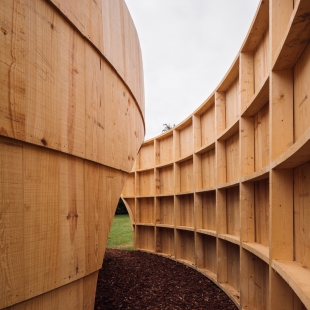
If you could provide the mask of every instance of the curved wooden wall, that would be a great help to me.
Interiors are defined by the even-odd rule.
[[[84,1],[78,0],[3,0],[0,4],[0,195],[0,309],[93,309],[97,278],[97,270],[101,267],[111,223],[125,180],[132,167],[144,137],[144,97],[141,53],[136,30],[123,0]]]
[[[145,142],[140,151],[133,170],[126,182],[123,192],[124,198],[133,211],[135,228],[135,248],[167,256],[192,266],[210,278],[224,290],[241,309],[310,309],[310,87],[310,2],[306,0],[266,0],[261,2],[254,20],[243,45],[233,64],[220,84],[204,103],[187,119],[168,132]]]

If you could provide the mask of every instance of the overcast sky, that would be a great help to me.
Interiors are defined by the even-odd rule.
[[[256,0],[125,0],[137,30],[141,46],[144,70],[146,114],[146,133],[145,140],[152,138],[162,133],[165,123],[178,125],[206,100],[218,85],[228,70],[237,55],[249,29],[260,1]]]

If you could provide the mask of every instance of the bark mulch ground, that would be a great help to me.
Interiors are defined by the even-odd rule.
[[[99,272],[95,304],[95,310],[137,309],[179,310],[183,310],[187,309],[191,310],[202,309],[219,310],[228,309],[234,310],[238,309],[235,305],[222,290],[217,287],[214,283],[197,271],[180,263],[161,256],[138,251],[129,251],[113,249],[106,249],[104,262],[102,268]]]

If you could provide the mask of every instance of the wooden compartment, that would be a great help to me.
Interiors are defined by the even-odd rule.
[[[216,134],[215,133],[215,107],[213,103],[206,111],[199,116],[200,120],[201,141],[199,146],[197,147],[202,147],[210,144],[215,141]]]
[[[189,192],[194,190],[194,185],[193,164],[193,157],[191,157],[191,158],[182,162],[178,163],[175,164],[175,192],[178,193],[182,193]]]
[[[236,298],[237,302],[239,300],[240,282],[240,252],[239,246],[224,240],[218,239],[218,271],[217,280],[225,290],[226,288],[230,293],[235,292],[231,294],[232,298]]]
[[[155,194],[155,188],[154,173],[154,169],[150,169],[152,170],[141,171],[136,173],[136,195],[139,196],[150,196]]]
[[[162,165],[173,162],[173,131],[170,132],[172,133],[168,133],[158,139],[156,139],[156,165]]]
[[[296,142],[305,132],[309,127],[310,125],[310,44],[308,44],[306,48],[297,62],[294,68],[293,78],[294,84],[294,142]]]
[[[171,165],[156,169],[156,194],[159,195],[166,195],[173,194],[174,192],[174,167],[172,163]]]
[[[215,154],[215,148],[212,149],[202,154],[200,154],[198,159],[199,163],[199,169],[201,177],[201,184],[198,189],[206,189],[215,186],[216,170],[215,171],[216,164],[215,166],[216,161]]]
[[[175,133],[175,160],[176,160],[187,157],[193,153],[193,135],[192,120],[191,118],[188,120],[183,124],[182,124],[180,129],[176,130],[175,129],[174,135]]]
[[[174,257],[175,256],[174,243],[174,229],[170,228],[157,227],[156,230],[156,252]]]
[[[198,268],[203,271],[206,275],[215,280],[216,280],[217,269],[216,244],[216,239],[215,237],[197,233],[196,237],[197,237],[196,253],[197,255],[197,268]]]
[[[264,261],[260,259],[255,255],[243,249],[241,258],[242,262],[241,267],[241,289],[242,307],[245,309],[259,309],[261,310],[268,309],[269,293],[269,266]]]
[[[187,194],[185,195],[178,195],[176,196],[175,207],[175,216],[176,226],[179,227],[185,227],[189,228],[194,229],[194,194]]]
[[[269,178],[264,180],[255,182],[254,185],[254,206],[255,212],[254,216],[255,230],[255,242],[262,244],[269,247]]]
[[[225,146],[226,156],[226,182],[229,182],[237,180],[240,175],[239,154],[239,132],[238,132],[233,135],[233,136],[226,140]]]
[[[183,230],[176,229],[176,244],[175,242],[176,249],[176,259],[183,261],[188,264],[195,265],[195,243],[194,232]]]
[[[195,214],[196,216],[196,229],[201,229],[210,230],[215,232],[216,230],[216,192],[214,191],[209,191],[211,192],[207,192],[197,193],[196,196],[196,204],[195,202],[196,208]]]
[[[309,309],[309,296],[308,299],[308,306],[307,308],[297,295],[286,281],[282,278],[278,272],[271,268],[270,287],[270,293],[271,305],[270,309],[296,310],[305,310]]]
[[[135,172],[129,173],[127,178],[122,192],[125,197],[134,197],[135,195]]]
[[[136,169],[139,170],[144,169],[148,169],[154,167],[155,162],[154,159],[154,140],[150,141],[150,142],[143,144],[139,152],[136,162]]]
[[[174,225],[174,196],[167,196],[163,197],[160,197],[156,198],[156,224]]]
[[[290,19],[292,15],[294,7],[294,0],[289,0],[285,1],[279,0],[271,0],[271,8],[270,12],[271,16],[271,27],[272,45],[271,47],[272,63],[274,63],[279,53],[279,51],[282,47],[281,43],[284,39],[288,28]]]
[[[254,171],[258,171],[268,165],[270,161],[269,154],[269,147],[270,149],[269,140],[269,104],[267,103],[254,117]]]
[[[310,162],[308,162],[294,169],[294,259],[303,266],[310,268],[310,236],[309,232],[310,222]]]
[[[144,223],[155,224],[154,217],[155,209],[154,204],[154,200],[153,196],[148,198],[137,198],[136,203],[136,223]]]
[[[136,240],[135,238],[136,243],[135,247],[136,249],[145,250],[149,251],[154,252],[155,246],[155,227],[149,226],[137,225],[136,228]]]
[[[270,59],[269,54],[270,56],[269,39],[269,28],[267,28],[263,34],[256,48],[253,52],[253,59],[254,81],[254,93],[257,93],[261,88],[264,82],[268,76],[269,75],[270,67]]]
[[[217,192],[218,217],[218,234],[226,234],[234,236],[240,238],[240,214],[239,191],[239,186],[235,186],[225,189],[219,189]]]

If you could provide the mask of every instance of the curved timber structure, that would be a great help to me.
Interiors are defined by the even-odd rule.
[[[135,248],[167,256],[192,266],[210,278],[224,290],[241,309],[282,309],[293,310],[310,309],[310,43],[310,0],[262,0],[244,43],[232,66],[217,88],[199,108],[183,122],[166,133],[144,142],[136,161],[135,166],[125,184],[123,196],[134,215],[135,239]]]
[[[97,270],[101,267],[111,222],[126,178],[131,169],[144,138],[144,97],[141,55],[137,34],[124,0],[83,1],[79,0],[2,0],[0,4],[0,214],[0,309],[93,309],[97,280]]]

